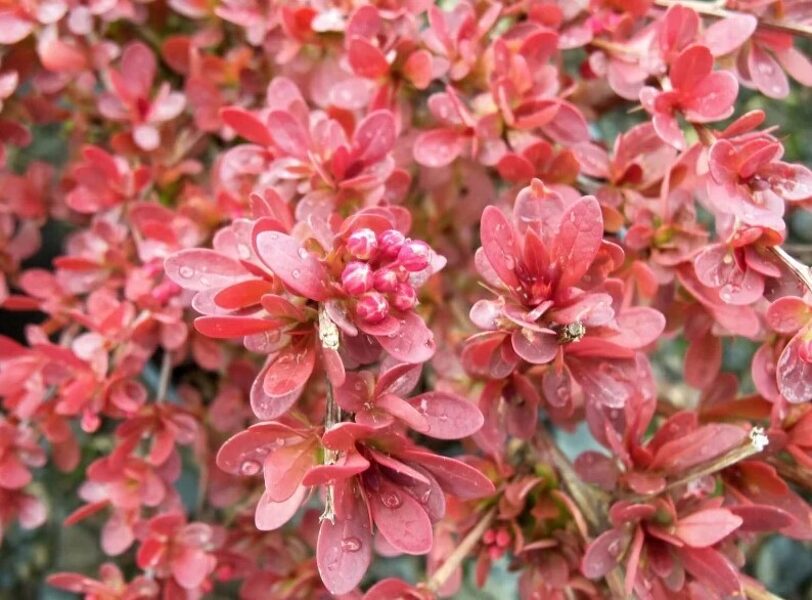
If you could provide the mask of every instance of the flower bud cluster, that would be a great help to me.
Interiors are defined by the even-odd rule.
[[[410,275],[424,270],[430,265],[433,251],[425,241],[408,239],[398,230],[390,229],[377,234],[369,228],[355,230],[347,239],[345,246],[350,259],[342,271],[341,282],[346,293],[357,298],[356,315],[365,322],[374,324],[382,321],[388,316],[391,306],[400,311],[408,311],[417,304],[417,293],[410,279]]]

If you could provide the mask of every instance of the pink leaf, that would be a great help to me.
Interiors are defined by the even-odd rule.
[[[292,115],[286,111],[274,110],[268,116],[267,130],[275,145],[287,155],[297,158],[306,158],[309,145],[309,137],[299,121]]]
[[[385,157],[393,149],[396,138],[396,127],[394,118],[391,112],[387,110],[377,110],[367,115],[357,126],[354,136],[354,142],[358,155],[358,159],[365,163],[372,163]]]
[[[750,75],[754,83],[762,93],[769,97],[777,99],[785,98],[789,93],[789,82],[783,70],[777,61],[758,44],[751,44],[747,62]]]
[[[511,335],[511,341],[513,349],[519,357],[532,364],[546,364],[552,361],[558,353],[560,346],[557,340],[557,336],[551,332],[537,332],[527,329],[513,331]]]
[[[290,236],[274,231],[258,231],[253,238],[257,254],[263,262],[285,285],[298,294],[307,298],[318,301],[322,301],[328,299],[327,275],[322,265],[316,257],[305,250],[299,242]]]
[[[307,494],[307,488],[303,486],[299,486],[296,490],[289,498],[282,502],[275,502],[270,499],[267,491],[263,493],[257,505],[255,513],[255,524],[257,528],[262,531],[269,531],[277,529],[285,524],[294,516],[301,506],[304,501]]]
[[[196,291],[226,287],[249,277],[249,273],[238,261],[213,250],[198,248],[182,250],[173,254],[166,258],[164,265],[167,276],[183,288]]]
[[[514,271],[516,267],[516,257],[518,253],[518,248],[513,228],[511,224],[499,208],[492,206],[486,206],[482,214],[480,229],[480,236],[484,253],[490,265],[505,285],[514,289],[519,285],[519,281]]]
[[[698,511],[678,520],[674,534],[689,546],[697,548],[704,548],[715,544],[737,529],[743,523],[742,518],[723,508],[712,508]]]
[[[415,140],[413,150],[415,160],[423,166],[437,168],[449,165],[459,156],[463,149],[463,141],[459,134],[453,129],[434,129],[420,134]]]
[[[812,400],[812,357],[805,357],[800,354],[804,351],[804,346],[809,344],[802,332],[791,339],[779,357],[776,368],[779,390],[789,403],[802,403]]]
[[[408,312],[402,317],[400,328],[396,333],[380,336],[376,338],[384,350],[396,360],[409,363],[422,363],[430,359],[434,354],[436,346],[433,334],[419,315],[413,312]]]
[[[439,439],[460,439],[472,435],[478,431],[484,423],[484,418],[478,408],[472,403],[460,397],[447,392],[436,391],[424,393],[409,399],[408,402],[421,413],[428,423],[428,428],[424,431],[425,435]]]
[[[767,324],[775,331],[782,334],[793,334],[803,327],[803,326],[812,321],[812,307],[798,297],[787,296],[778,299],[769,306],[766,313]]]
[[[703,38],[705,43],[715,57],[722,56],[733,52],[744,44],[752,35],[756,29],[758,21],[754,15],[739,13],[712,23],[705,31]]]

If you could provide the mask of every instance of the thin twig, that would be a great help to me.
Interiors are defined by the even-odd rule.
[[[687,484],[695,480],[718,472],[752,456],[761,452],[766,442],[762,428],[754,428],[747,443],[734,449],[726,454],[711,462],[696,469],[691,470],[681,477],[668,483],[664,490],[649,494],[642,494],[631,496],[628,500],[637,501],[646,500],[659,495],[664,491],[668,491]]]
[[[725,8],[718,3],[693,0],[654,0],[654,5],[663,8],[668,8],[675,5],[681,5],[694,10],[701,15],[713,18],[722,19],[743,14],[750,14],[730,10]],[[812,38],[812,26],[785,21],[780,21],[764,18],[759,18],[758,27],[783,32],[805,37]]]
[[[155,399],[157,403],[165,402],[172,373],[172,362],[171,353],[165,350],[162,358],[161,369]]]
[[[461,542],[448,557],[432,575],[425,586],[432,592],[436,592],[440,589],[467,557],[487,530],[488,530],[496,515],[497,508],[494,506],[487,512],[482,517],[476,525],[469,532]]]
[[[784,599],[764,589],[753,583],[747,582],[744,585],[745,596],[751,600],[784,600]]]
[[[773,253],[793,274],[807,289],[810,292],[812,292],[812,269],[799,261],[779,246],[774,246],[770,248]]]

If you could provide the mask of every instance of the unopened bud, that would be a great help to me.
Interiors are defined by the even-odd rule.
[[[359,300],[356,307],[356,313],[359,318],[369,323],[377,323],[383,320],[388,315],[389,309],[389,305],[386,297],[375,291],[364,294]]]
[[[346,245],[349,252],[356,258],[363,260],[368,260],[374,256],[378,248],[378,240],[374,232],[368,228],[363,228],[354,232],[347,238]]]
[[[370,290],[373,284],[373,274],[371,269],[368,264],[354,261],[346,265],[341,276],[341,281],[344,288],[347,293],[353,295],[360,295]]]
[[[413,272],[417,272],[426,268],[429,264],[431,252],[431,248],[425,242],[418,240],[410,240],[403,245],[398,255],[398,262],[407,270]]]

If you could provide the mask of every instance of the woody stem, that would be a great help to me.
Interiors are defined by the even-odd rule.
[[[479,541],[484,534],[489,528],[495,518],[497,510],[495,506],[488,510],[454,550],[440,567],[435,571],[426,584],[427,588],[433,592],[437,592],[445,583],[462,563]]]
[[[157,403],[162,403],[166,398],[171,377],[172,371],[171,353],[165,350],[162,357],[161,367],[157,389],[155,398]]]
[[[667,491],[689,483],[699,478],[716,473],[741,461],[761,452],[764,449],[751,437],[747,443],[737,447],[713,461],[696,469],[691,470],[681,477],[668,483],[664,489],[655,493],[636,495],[629,498],[630,500],[635,501],[645,500],[660,495],[663,491]],[[759,431],[759,427],[753,430],[758,431],[762,436],[764,431]]]
[[[340,409],[335,401],[332,386],[328,380],[327,382],[326,403],[324,425],[326,430],[338,423],[341,418]],[[328,485],[326,491],[326,495],[324,511],[320,517],[320,521],[327,520],[333,523],[335,519],[335,491],[333,485]],[[325,447],[324,452],[324,464],[329,465],[334,464],[338,457],[338,453],[334,450]]]
[[[711,18],[722,19],[743,14],[750,14],[730,10],[723,7],[723,3],[694,0],[654,0],[653,5],[663,8],[669,8],[675,5],[680,5],[694,10],[701,15]],[[759,18],[759,27],[773,30],[809,38],[812,38],[812,27],[803,24],[769,19]]]
[[[793,274],[807,289],[810,292],[812,292],[812,269],[799,261],[779,246],[774,246],[770,248],[773,253]]]
[[[746,582],[744,585],[745,596],[751,600],[782,600],[784,599],[752,583]]]

